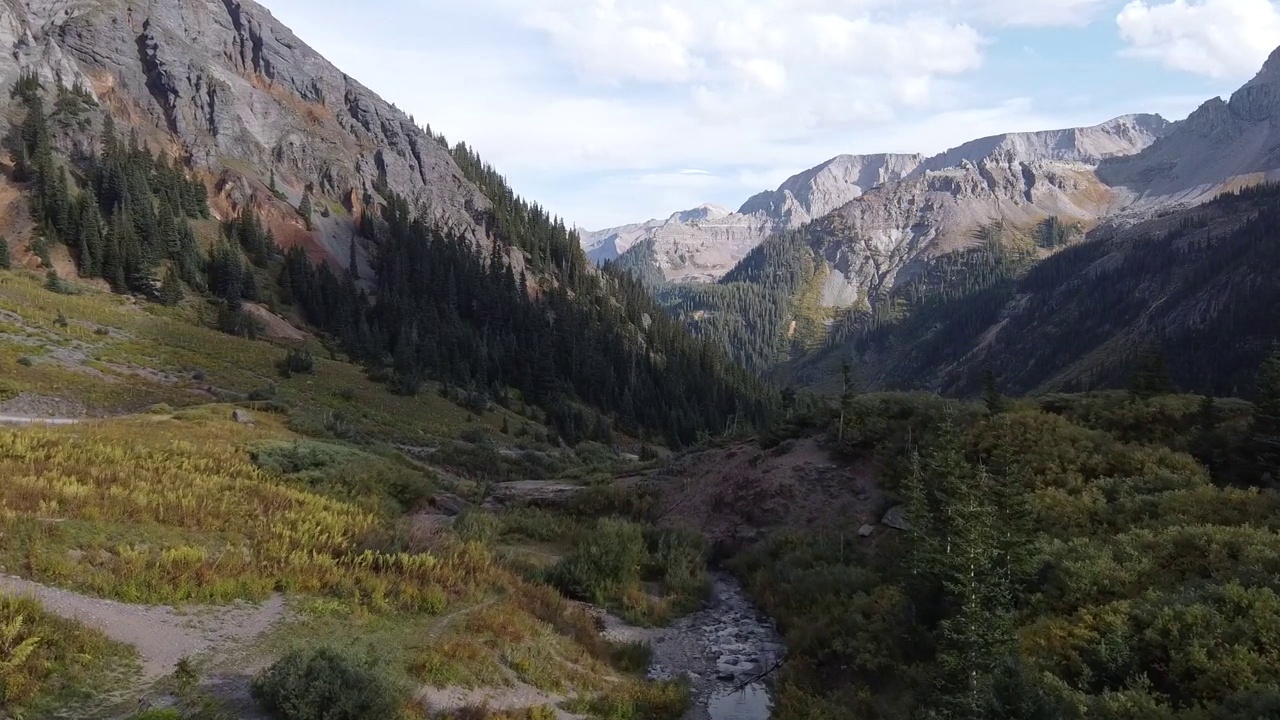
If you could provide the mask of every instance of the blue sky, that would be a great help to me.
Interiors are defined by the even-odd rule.
[[[274,14],[339,67],[453,141],[465,140],[506,175],[516,190],[580,227],[595,229],[667,215],[709,201],[735,208],[751,195],[839,153],[939,152],[967,140],[1001,132],[1089,125],[1130,112],[1157,112],[1179,120],[1210,96],[1227,95],[1253,75],[1280,40],[1280,0],[661,0],[376,0],[358,6],[336,0],[262,0]]]

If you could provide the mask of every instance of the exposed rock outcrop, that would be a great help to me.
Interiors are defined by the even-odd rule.
[[[1126,115],[1092,127],[998,135],[973,141],[930,158],[909,154],[842,155],[787,180],[777,190],[761,193],[748,200],[737,213],[678,213],[667,219],[585,234],[588,252],[598,260],[611,259],[634,248],[643,248],[668,281],[716,281],[753,248],[774,232],[811,226],[815,243],[835,271],[822,301],[829,306],[845,305],[893,280],[897,270],[922,251],[943,252],[964,243],[976,228],[995,219],[1022,225],[1053,215],[1090,224],[1114,209],[1116,196],[1099,182],[1093,171],[1101,161],[1141,152],[1169,130],[1170,124],[1158,115]]]
[[[1232,186],[1252,184],[1276,175],[1280,165],[1280,85],[1280,52],[1278,48],[1255,77],[1232,95],[1228,102],[1218,97],[1209,100],[1143,152],[1129,157],[1108,159],[1099,167],[1098,176],[1110,185],[1122,188],[1134,194],[1139,208],[1150,208],[1178,203],[1201,203]]]
[[[287,195],[313,183],[317,193],[335,201],[362,197],[383,182],[408,198],[442,225],[478,242],[484,238],[475,218],[489,201],[465,178],[446,147],[414,120],[332,65],[252,0],[0,0],[0,85],[9,86],[23,70],[37,73],[48,85],[81,83],[124,124],[136,128],[149,143],[187,156],[195,166],[216,174],[229,169],[265,180],[273,169]],[[338,260],[345,265],[346,237]]]
[[[880,184],[901,179],[913,170],[923,158],[917,155],[842,155],[788,179],[777,190],[763,192],[749,199],[736,213],[717,205],[707,205],[674,214],[665,220],[656,220],[582,234],[584,247],[590,257],[598,262],[615,259],[646,241],[652,241],[653,260],[667,281],[678,282],[712,282],[718,280],[768,236],[777,231],[797,228],[826,214]]]

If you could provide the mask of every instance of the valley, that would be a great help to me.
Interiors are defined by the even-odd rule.
[[[253,0],[0,0],[0,605],[0,718],[83,720],[1248,720],[1280,714],[1280,284],[1280,199],[1272,124],[1280,115],[1280,50],[1230,100],[1210,100],[1183,121],[1138,113],[1086,127],[992,135],[937,154],[840,154],[731,209],[712,204],[590,234],[522,194],[469,143],[453,142],[344,73]],[[570,163],[600,161],[588,138]]]

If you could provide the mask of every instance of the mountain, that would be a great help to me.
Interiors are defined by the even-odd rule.
[[[1087,228],[1122,208],[1125,197],[1101,182],[1094,170],[1104,159],[1142,152],[1170,128],[1168,122],[1154,114],[1119,117],[1095,127],[1001,135],[974,141],[924,161],[906,179],[885,184],[826,215],[804,229],[810,245],[825,259],[834,277],[829,295],[836,304],[849,304],[839,299],[871,298],[892,287],[899,273],[921,258],[964,248],[973,242],[975,232],[993,221],[1029,230],[1050,217]]]
[[[262,7],[249,0],[181,0],[135,4],[89,0],[0,0],[7,12],[0,13],[0,84],[12,85],[21,70],[33,71],[47,84],[80,85],[145,140],[182,155],[195,167],[212,173],[233,206],[248,200],[252,183],[265,184],[273,171],[279,189],[296,204],[307,186],[341,204],[347,212],[359,212],[366,192],[379,183],[395,188],[418,206],[426,207],[438,224],[477,240],[484,234],[474,216],[488,208],[489,200],[460,170],[447,147],[427,129],[325,60]],[[283,238],[343,266],[347,262],[350,232],[324,220],[313,233],[283,232]]]
[[[362,364],[393,391],[414,396],[428,380],[462,388],[479,404],[519,391],[571,445],[586,438],[608,441],[614,429],[681,445],[710,428],[764,417],[766,392],[724,356],[687,335],[630,277],[590,265],[566,224],[520,198],[496,170],[463,143],[453,145],[337,69],[251,0],[0,0],[0,83],[11,89],[0,102],[0,129],[7,130],[5,174],[0,177],[0,233],[20,265],[65,278],[171,305],[192,294],[211,303],[210,323],[229,334],[258,335],[260,302],[326,338],[330,350]]]
[[[1280,264],[1280,186],[1266,185],[1226,194],[1207,204],[1124,227],[1106,227],[1040,261],[1020,250],[1015,238],[938,259],[921,275],[930,278],[895,291],[896,312],[857,313],[829,345],[803,358],[784,373],[792,383],[830,387],[842,359],[854,360],[868,386],[896,389],[924,389],[956,396],[980,392],[983,371],[993,371],[1005,393],[1022,394],[1127,386],[1144,355],[1161,356],[1174,383],[1183,390],[1221,395],[1249,393],[1256,370],[1280,336],[1280,323],[1272,309],[1280,302],[1280,288],[1271,280]],[[949,289],[939,279],[951,274]]]
[[[877,185],[904,177],[916,167],[922,158],[914,155],[878,155],[842,155],[788,179],[777,190],[762,192],[747,200],[736,213],[715,205],[705,205],[658,220],[584,233],[581,238],[589,257],[598,262],[615,259],[642,244],[649,263],[659,270],[664,280],[672,282],[715,282],[765,238],[777,231],[796,228],[829,212]]]
[[[1129,157],[1108,159],[1099,167],[1099,177],[1109,185],[1132,193],[1137,207],[1147,209],[1171,204],[1204,202],[1223,190],[1273,178],[1280,167],[1280,133],[1275,120],[1280,117],[1280,52],[1279,48],[1266,62],[1258,74],[1226,100],[1217,97],[1207,101],[1144,152]]]
[[[1107,159],[1145,150],[1172,126],[1154,114],[1119,117],[1094,127],[999,135],[976,140],[918,162],[902,177],[882,183],[794,230],[777,233],[758,246],[712,288],[670,287],[658,291],[666,306],[703,338],[721,341],[738,360],[759,373],[820,347],[848,315],[880,306],[900,282],[908,282],[934,259],[981,243],[981,235],[992,223],[1015,228],[1044,246],[1042,252],[1077,237],[1122,207],[1127,195],[1110,189],[1098,179],[1094,169]],[[641,244],[621,258],[620,265],[643,277],[644,266],[654,255]]]
[[[1125,386],[1143,356],[1160,355],[1179,387],[1205,393],[1247,393],[1255,369],[1280,336],[1271,308],[1280,300],[1270,279],[1280,265],[1275,238],[1280,229],[1280,187],[1266,183],[1280,172],[1276,127],[1280,117],[1280,51],[1276,51],[1257,76],[1226,100],[1209,100],[1185,120],[1166,127],[1133,128],[1136,139],[1159,130],[1160,136],[1139,152],[1102,158],[1096,171],[1095,198],[1108,198],[1110,210],[1091,231],[1063,232],[1070,215],[1061,212],[1033,227],[1019,221],[1025,207],[1047,208],[1044,203],[1010,203],[1003,213],[982,218],[978,240],[943,251],[904,243],[882,245],[854,242],[872,193],[816,223],[790,251],[836,274],[840,260],[854,259],[872,300],[833,314],[824,336],[799,353],[783,372],[793,383],[831,386],[841,362],[852,359],[874,387],[931,389],[951,394],[976,393],[984,369],[996,373],[1005,391],[1019,393]],[[776,274],[787,263],[777,258],[760,275]],[[801,306],[792,298],[783,303],[794,314]]]

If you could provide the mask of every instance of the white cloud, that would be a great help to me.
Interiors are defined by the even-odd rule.
[[[976,2],[972,0],[951,0],[950,4],[958,9],[965,8],[976,20],[1011,27],[1081,26],[1096,18],[1099,12],[1109,4],[1111,0],[983,0]]]
[[[1213,77],[1246,77],[1253,74],[1280,42],[1280,4],[1266,0],[1203,0],[1199,3],[1180,0],[1163,4],[1149,4],[1144,0],[1135,0],[1124,7],[1117,19],[1120,34],[1129,45],[1125,55],[1156,60],[1167,67]]]
[[[822,160],[846,152],[936,152],[985,134],[1099,122],[1109,113],[1083,103],[1073,111],[1037,112],[1037,101],[1006,98],[1040,89],[1001,86],[983,60],[991,41],[1005,25],[1050,25],[1085,21],[1100,5],[1096,0],[632,0],[389,0],[355,15],[339,0],[265,0],[299,35],[349,73],[454,141],[465,140],[507,176],[517,192],[584,227],[608,227],[714,202],[731,207]],[[1147,109],[1143,101],[1126,102],[1110,114]]]
[[[799,121],[828,117],[836,106],[847,107],[847,120],[891,115],[895,106],[928,106],[935,79],[970,73],[981,65],[985,39],[969,24],[926,11],[932,0],[895,3],[884,0],[759,0],[748,5],[734,0],[707,0],[675,6],[651,0],[483,0],[497,3],[526,27],[543,34],[561,59],[582,81],[600,86],[656,85],[680,92],[709,121],[761,112],[763,105],[789,104]],[[806,98],[820,97],[819,107],[804,107]],[[892,6],[894,15],[877,11]]]

